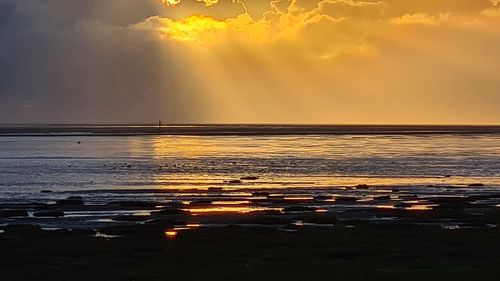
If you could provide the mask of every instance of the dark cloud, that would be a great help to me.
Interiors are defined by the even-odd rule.
[[[149,1],[115,0],[102,1],[92,0],[85,1],[43,0],[0,0],[0,122],[151,122],[160,118],[172,122],[190,120],[196,116],[197,110],[186,112],[181,108],[195,108],[189,97],[190,90],[176,81],[175,55],[170,55],[164,43],[152,39],[146,32],[131,28],[131,25],[155,13],[158,6]]]

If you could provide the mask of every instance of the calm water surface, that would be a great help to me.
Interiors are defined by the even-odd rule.
[[[358,184],[414,186],[437,185],[466,185],[472,183],[500,186],[500,135],[345,135],[325,136],[283,136],[277,137],[255,136],[242,137],[226,136],[153,136],[111,137],[88,136],[68,137],[0,137],[0,200],[13,200],[19,198],[40,197],[40,190],[69,191],[139,189],[206,189],[210,187],[220,187],[233,189],[256,188],[280,188],[287,189],[349,186]],[[244,176],[258,176],[259,180],[230,185],[223,182]]]

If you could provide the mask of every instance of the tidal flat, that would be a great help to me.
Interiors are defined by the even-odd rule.
[[[478,278],[482,280],[496,280],[500,271],[500,208],[490,203],[498,198],[497,192],[488,195],[461,197],[432,197],[432,207],[412,208],[404,204],[396,206],[366,207],[364,201],[343,197],[328,204],[342,207],[325,210],[314,208],[314,199],[290,202],[269,193],[267,203],[281,208],[274,210],[244,212],[224,209],[214,212],[210,202],[198,201],[196,209],[204,205],[210,212],[191,212],[177,204],[169,203],[152,212],[140,213],[140,209],[146,209],[152,206],[146,202],[115,202],[101,206],[87,205],[78,198],[68,198],[53,204],[18,204],[2,205],[2,216],[9,216],[0,227],[0,280],[236,280],[468,280]],[[114,218],[105,220],[102,225],[89,223],[78,226],[63,216],[76,210],[86,213],[114,209]],[[117,214],[117,209],[133,210],[134,214],[127,215]],[[41,216],[31,216],[37,209],[45,210]],[[315,200],[331,200],[318,196]],[[416,203],[419,196],[410,196]],[[67,227],[47,227],[47,225],[58,225]],[[255,195],[264,196],[262,191]],[[260,205],[263,199],[258,196]]]
[[[500,269],[499,247],[500,203],[500,136],[490,131],[434,133],[429,127],[416,134],[398,134],[391,132],[337,135],[296,135],[170,136],[166,135],[96,136],[77,135],[25,136],[16,135],[0,137],[0,280],[336,280],[496,280]]]
[[[84,231],[44,231],[29,227],[8,231],[0,236],[0,279],[8,281],[27,280],[478,280],[497,280],[500,272],[500,238],[498,229],[475,229],[447,230],[434,226],[410,225],[359,224],[355,226],[340,225],[332,228],[304,228],[296,232],[286,232],[271,228],[253,227],[236,227],[212,228],[181,232],[176,237],[167,237],[164,232],[156,232],[147,227],[116,238],[96,237]]]

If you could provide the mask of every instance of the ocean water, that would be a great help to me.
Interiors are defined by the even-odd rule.
[[[85,132],[78,128],[41,129],[35,133],[29,128],[0,130],[0,209],[20,209],[29,211],[29,216],[20,218],[0,218],[0,225],[19,224],[36,224],[47,229],[68,228],[97,228],[122,223],[120,216],[143,216],[144,220],[155,218],[157,211],[172,205],[192,215],[192,221],[209,225],[224,225],[224,221],[201,219],[203,214],[216,212],[243,213],[257,211],[282,211],[291,206],[306,206],[318,211],[334,213],[339,219],[359,218],[380,220],[395,219],[378,215],[372,211],[382,208],[417,210],[431,210],[439,206],[444,198],[468,198],[473,206],[497,209],[500,205],[500,133],[482,133],[481,128],[473,132],[455,132],[455,128],[449,128],[444,133],[438,128],[412,128],[408,129],[394,128],[349,128],[340,134],[331,133],[332,128],[303,127],[300,134],[293,134],[295,127],[273,128],[218,127],[182,128],[175,134],[156,135],[153,128],[87,128]],[[46,208],[64,210],[64,218],[37,217],[33,214]],[[57,201],[71,196],[82,196],[85,206],[60,206]],[[125,201],[143,202],[132,207],[118,203]],[[448,222],[450,218],[444,218],[436,223]],[[370,187],[356,188],[361,183]]]
[[[0,201],[39,200],[68,193],[100,193],[94,200],[105,200],[105,196],[132,196],[125,191],[148,190],[154,198],[154,192],[200,190],[216,187],[234,190],[257,189],[307,190],[335,188],[365,184],[382,187],[387,186],[411,187],[425,189],[428,185],[465,187],[472,183],[481,183],[489,187],[500,187],[500,134],[471,134],[367,135],[344,135],[230,136],[158,136],[154,135],[134,136],[22,136],[0,137]],[[233,183],[226,182],[246,176],[255,176],[259,179]],[[55,195],[41,195],[41,190],[52,190]]]

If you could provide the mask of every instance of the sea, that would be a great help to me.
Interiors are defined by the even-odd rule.
[[[203,198],[233,198],[237,202],[248,199],[254,192],[263,190],[297,199],[327,194],[331,195],[356,196],[361,199],[382,194],[396,189],[421,196],[465,195],[500,190],[500,127],[433,126],[349,126],[203,125],[164,126],[148,125],[108,125],[10,126],[0,127],[0,204],[31,202],[51,203],[69,196],[83,196],[88,204],[106,204],[111,201],[138,200],[161,203],[176,201],[183,202]],[[355,189],[359,185],[368,185],[369,189]],[[243,211],[254,207],[246,205]]]

